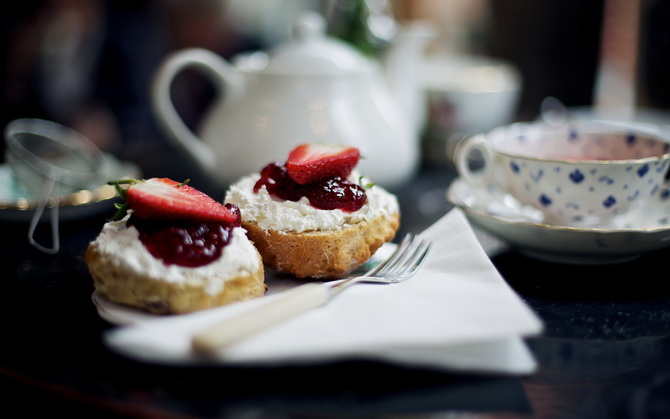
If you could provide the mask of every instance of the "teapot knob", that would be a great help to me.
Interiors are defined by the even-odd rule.
[[[293,35],[296,39],[301,40],[317,39],[325,37],[326,24],[325,19],[319,14],[315,12],[308,12],[301,16],[296,22],[293,27]]]

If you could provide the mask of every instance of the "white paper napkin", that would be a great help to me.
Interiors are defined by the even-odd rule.
[[[438,369],[525,374],[532,372],[537,364],[521,338],[541,333],[542,323],[503,280],[479,244],[461,209],[454,209],[421,234],[433,241],[433,247],[422,269],[410,280],[394,285],[358,284],[339,294],[327,304],[245,340],[220,352],[216,358],[203,358],[190,351],[190,340],[193,332],[213,321],[253,308],[272,299],[272,295],[250,301],[196,313],[165,318],[155,318],[132,325],[115,329],[105,335],[105,341],[113,350],[143,361],[185,365],[205,363],[264,366],[271,365],[309,364],[351,359],[365,359]]]

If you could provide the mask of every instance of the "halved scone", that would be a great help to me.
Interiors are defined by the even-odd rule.
[[[266,290],[263,262],[260,255],[240,224],[241,216],[237,208],[219,203],[189,186],[166,179],[152,179],[132,182],[126,191],[119,190],[127,199],[127,204],[117,218],[104,224],[100,233],[88,246],[85,257],[97,294],[113,302],[160,314],[186,313],[219,306],[264,295]]]
[[[285,164],[281,162],[270,164],[259,173],[245,177],[229,187],[224,200],[240,208],[243,215],[241,223],[258,249],[266,265],[280,272],[290,273],[301,278],[307,277],[331,279],[343,277],[364,263],[385,243],[394,239],[400,223],[399,205],[395,195],[359,176],[354,172],[347,172],[347,178],[340,177],[320,179],[304,184],[299,184],[290,179]],[[347,193],[341,185],[353,189],[358,203],[354,208],[348,205],[325,209],[321,207],[341,198],[324,197],[324,203],[315,204],[313,196],[320,196],[312,190],[336,191],[339,196]],[[284,198],[275,191],[279,190],[289,199]]]

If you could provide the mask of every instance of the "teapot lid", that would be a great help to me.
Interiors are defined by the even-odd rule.
[[[291,73],[320,74],[360,73],[372,71],[375,67],[375,63],[361,54],[347,43],[326,35],[325,30],[325,20],[320,14],[311,12],[300,17],[293,28],[293,39],[285,44],[281,45],[274,50],[265,70],[274,72]]]

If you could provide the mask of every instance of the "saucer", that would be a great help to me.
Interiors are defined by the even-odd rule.
[[[447,198],[453,205],[462,209],[472,223],[483,230],[504,241],[527,256],[552,262],[578,264],[603,264],[629,261],[645,253],[670,246],[670,188],[667,184],[647,206],[631,214],[624,214],[606,225],[594,227],[563,226],[544,223],[540,212],[534,208],[522,206],[511,197],[494,186],[476,187],[466,183],[460,179],[455,179],[447,190]]]
[[[38,198],[19,183],[14,177],[11,169],[8,164],[0,164],[0,221],[23,222],[29,222],[33,216],[35,210],[38,206]],[[71,193],[60,195],[58,199],[59,211],[59,219],[65,221],[74,220],[96,214],[101,211],[110,211],[109,201],[117,197],[115,186],[103,184],[104,185],[93,185],[89,188]],[[114,156],[104,153],[103,160],[104,170],[110,180],[125,177],[140,178],[140,170],[136,165],[130,162],[117,160]]]

